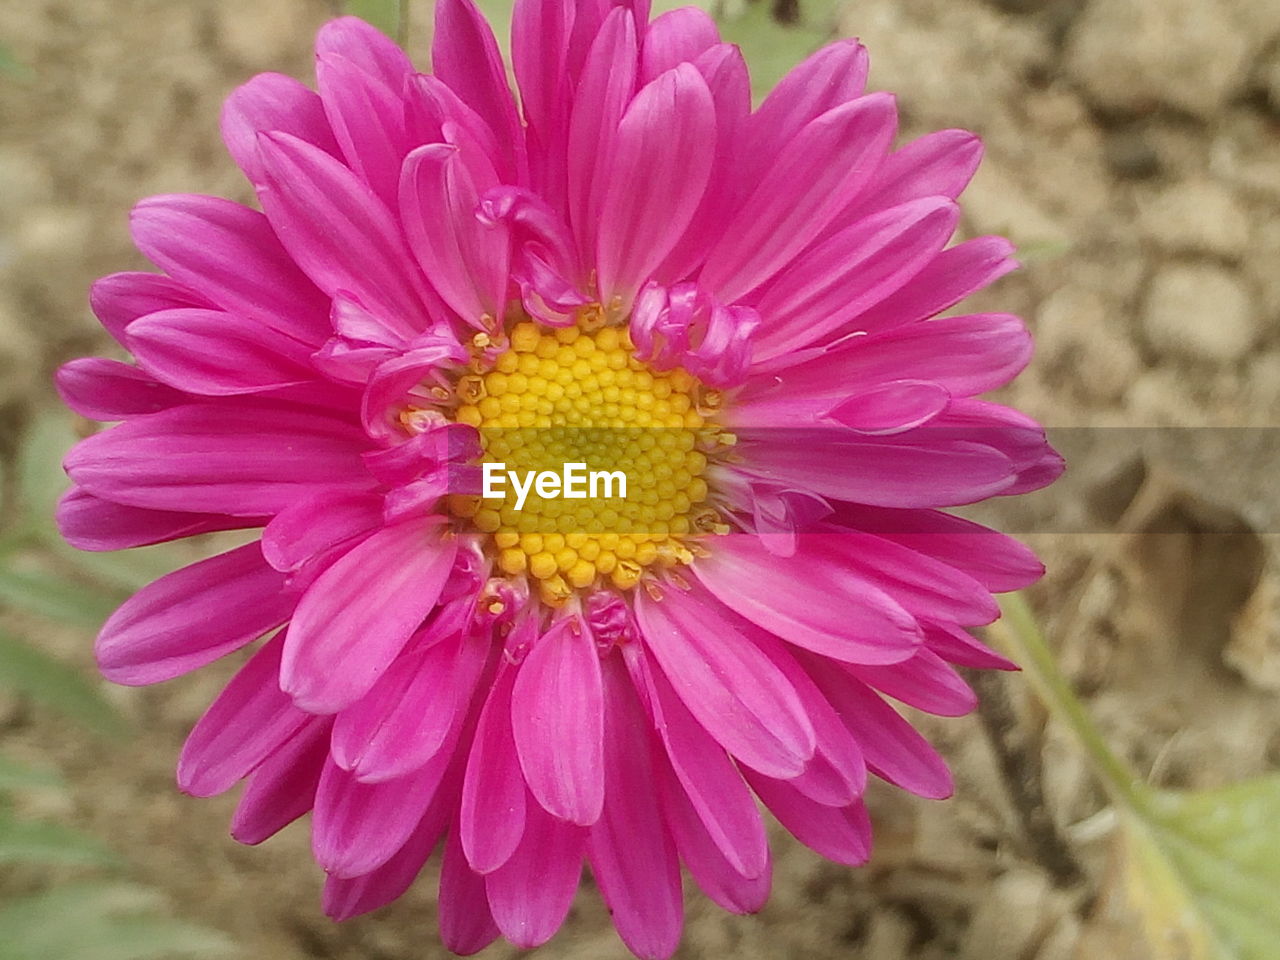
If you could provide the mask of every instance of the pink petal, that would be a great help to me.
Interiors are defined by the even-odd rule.
[[[849,666],[850,672],[882,693],[910,706],[938,716],[964,716],[977,707],[976,695],[966,682],[937,654],[926,648],[921,650],[911,659],[902,663],[885,666]]]
[[[61,398],[75,412],[89,419],[100,421],[116,421],[139,415],[157,412],[190,400],[189,395],[159,382],[144,371],[119,361],[104,358],[90,357],[72,360],[59,368],[55,376],[55,383]]]
[[[440,757],[399,779],[378,783],[363,783],[343,769],[330,757],[321,776],[317,790],[312,825],[312,847],[317,861],[328,873],[347,878],[362,876],[388,862],[407,842],[431,805],[437,792],[445,789],[450,757]]]
[[[491,873],[511,857],[523,836],[529,808],[537,805],[526,805],[526,789],[512,732],[510,698],[516,670],[509,662],[503,660],[483,708],[467,763],[459,816],[460,839],[472,869],[483,874]]]
[[[1018,670],[1017,664],[975,639],[968,631],[955,625],[925,623],[925,643],[928,648],[948,662],[961,666],[976,669]]]
[[[481,329],[491,329],[503,318],[509,278],[510,240],[505,225],[484,226],[474,215],[480,200],[480,191],[455,148],[447,144],[432,144],[415,149],[405,161],[399,194],[401,215],[410,245],[423,271],[442,298],[466,323]]]
[[[281,241],[304,272],[330,297],[347,292],[392,329],[408,339],[431,326],[430,308],[435,302],[410,255],[391,212],[376,195],[345,166],[321,150],[287,134],[267,133],[258,137],[264,172],[259,198]]]
[[[561,926],[573,902],[580,880],[587,830],[552,817],[531,799],[526,805],[528,813],[522,838],[512,856],[501,866],[485,876],[485,886],[492,915],[503,935],[519,948],[529,949],[547,942]]]
[[[847,322],[892,294],[936,257],[954,231],[959,215],[958,206],[945,198],[928,198],[880,212],[849,227],[802,255],[765,289],[756,306],[765,320],[755,340],[754,358],[765,370],[784,364],[783,355],[796,349],[822,342],[844,327]]]
[[[698,722],[678,697],[664,674],[647,666],[643,671],[656,728],[664,744],[676,782],[674,789],[682,794],[702,826],[701,830],[720,851],[720,855],[737,873],[746,877],[758,877],[768,866],[768,846],[763,820],[739,772],[724,750]]]
[[[894,294],[849,322],[848,330],[878,331],[929,318],[949,308],[1017,267],[1019,263],[1012,259],[1012,248],[1008,241],[999,237],[979,237],[959,244],[944,251]]]
[[[767,900],[771,885],[772,867],[766,846],[763,868],[753,877],[744,877],[727,859],[723,850],[712,838],[704,821],[700,818],[669,768],[660,779],[664,821],[672,832],[681,859],[700,888],[709,899],[728,911],[739,914],[753,913],[761,909]]]
[[[221,118],[222,137],[233,159],[254,185],[262,183],[264,174],[257,141],[258,133],[272,131],[288,133],[335,157],[340,156],[340,150],[328,123],[320,97],[293,78],[276,73],[264,73],[256,76],[232,92],[223,106]]]
[[[317,717],[259,766],[250,778],[232,819],[231,834],[240,843],[252,845],[261,843],[312,809],[320,777],[328,755],[330,719]]]
[[[437,0],[435,11],[435,29],[432,48],[433,72],[483,118],[498,137],[503,147],[502,167],[504,182],[517,182],[517,175],[524,165],[523,128],[517,116],[503,61],[489,23],[470,0]]]
[[[600,817],[605,775],[601,765],[603,711],[599,657],[585,622],[574,614],[558,620],[532,646],[515,679],[511,704],[511,719],[518,756],[529,789],[546,811],[573,824],[590,825]]]
[[[498,937],[499,931],[493,920],[488,903],[484,878],[470,869],[463,853],[457,830],[453,829],[446,838],[441,869],[438,900],[440,935],[446,948],[457,955],[468,956],[480,951]]]
[[[279,687],[279,666],[284,634],[278,632],[240,669],[206,711],[187,738],[178,763],[177,776],[180,788],[190,795],[208,797],[223,793],[254,770],[282,744],[297,735],[312,717],[297,709]]]
[[[607,184],[600,215],[597,254],[598,290],[601,302],[627,304],[679,240],[702,201],[714,157],[716,121],[714,101],[703,77],[691,64],[682,64],[649,83],[632,100],[620,122],[603,176]]]
[[[891,596],[851,574],[848,564],[818,551],[811,537],[800,536],[794,557],[782,567],[760,539],[750,534],[731,534],[716,541],[714,556],[701,559],[692,569],[700,581],[725,605],[765,630],[793,644],[845,662],[892,663],[912,656],[922,640],[917,622]]]
[[[723,236],[710,253],[699,280],[724,302],[732,302],[761,285],[785,266],[819,234],[844,204],[871,177],[886,151],[897,124],[893,98],[884,94],[874,94],[837,106],[808,123],[782,148],[766,175],[725,227]]]
[[[335,723],[331,751],[336,762],[363,782],[381,782],[403,776],[424,765],[443,748],[470,708],[473,694],[489,652],[488,640],[478,640],[454,620],[438,618],[415,638],[416,648],[399,656],[363,698],[341,712]]]
[[[361,429],[321,414],[263,401],[234,399],[204,403],[193,403],[129,421],[85,439],[69,453],[63,464],[74,482],[96,495],[129,505],[148,508],[254,516],[275,514],[298,498],[338,489],[367,490],[373,483],[358,459],[367,442]]]
[[[368,23],[354,16],[344,16],[330,21],[321,27],[316,40],[317,57],[337,55],[344,58],[382,84],[397,92],[402,88],[405,77],[413,71],[412,63],[402,49],[390,39]]]
[[[297,599],[284,591],[284,577],[265,563],[257,541],[180,569],[149,584],[124,603],[104,624],[95,643],[95,656],[104,675],[113,682],[128,685],[151,684],[179,676],[246,645],[287,620]]]
[[[154,313],[131,324],[125,336],[126,345],[145,369],[169,384],[192,393],[210,396],[225,396],[266,391],[317,379],[304,363],[306,348],[251,319],[219,311],[187,308]]]
[[[125,328],[139,317],[161,310],[184,307],[209,307],[214,306],[206,298],[183,284],[163,275],[138,272],[122,272],[105,276],[95,281],[90,288],[90,305],[93,312],[110,335],[122,343]]]
[[[329,302],[301,272],[275,235],[265,215],[222,198],[192,195],[169,195],[146,198],[135,207],[130,218],[131,234],[140,251],[171,276],[194,289],[228,311],[280,331],[314,347],[330,335]]]
[[[723,608],[706,594],[692,595],[670,586],[658,601],[637,593],[636,615],[648,650],[694,718],[737,760],[754,768],[784,777],[798,774],[814,751],[814,731],[793,688],[760,651],[742,638]]]
[[[846,672],[832,669],[823,663],[810,660],[808,672],[842,718],[862,748],[869,769],[878,776],[908,791],[929,799],[944,799],[954,792],[954,783],[945,762],[919,733],[875,692]]]
[[[441,790],[437,795],[408,840],[388,861],[369,873],[353,878],[343,878],[332,875],[326,877],[323,894],[323,908],[327,916],[342,921],[370,912],[397,899],[407,891],[416,879],[447,828],[453,811]]]
[[[79,488],[72,488],[60,500],[56,516],[59,532],[68,543],[78,549],[93,551],[110,551],[154,544],[210,532],[259,526],[266,522],[264,518],[241,518],[212,514],[160,511],[128,506],[101,499]]]
[[[354,703],[375,684],[436,604],[456,556],[457,539],[442,537],[439,526],[413,519],[380,530],[336,561],[309,587],[298,604],[288,631],[280,683],[302,709],[315,713],[333,713]]]
[[[596,238],[605,195],[609,185],[603,172],[611,166],[611,153],[618,125],[635,91],[638,53],[635,22],[625,7],[616,7],[610,13],[592,44],[573,102],[568,135],[568,194],[569,220],[579,249],[585,255],[596,249]]]
[[[294,572],[311,558],[360,535],[370,533],[382,524],[381,498],[373,494],[339,492],[327,492],[295,501],[270,520],[263,532],[262,543],[263,555],[274,568],[283,572]]]
[[[844,808],[826,806],[810,799],[788,784],[748,772],[747,776],[750,783],[782,825],[800,841],[826,858],[848,866],[860,866],[869,860],[871,849],[871,825],[864,805],[860,800]]]
[[[964,130],[950,129],[927,134],[907,144],[889,155],[864,193],[836,221],[850,223],[875,211],[925,197],[958,197],[976,172],[983,153],[982,143],[976,135]]]
[[[647,84],[661,74],[683,63],[692,62],[701,54],[717,44],[720,39],[717,25],[704,10],[694,7],[683,7],[661,14],[649,23],[644,35],[641,58],[641,82]]]
[[[933,383],[917,380],[896,380],[852,391],[823,414],[825,418],[864,435],[888,435],[905,432],[930,421],[946,410],[952,397],[945,389]]]
[[[600,820],[589,830],[587,850],[593,876],[623,942],[637,957],[666,959],[676,950],[684,921],[679,864],[674,844],[658,807],[652,761],[653,736],[650,724],[619,658],[610,656],[603,663],[606,709],[604,767],[606,780],[605,802]]]
[[[567,72],[568,43],[574,17],[574,4],[566,0],[516,0],[512,18],[512,61],[519,88],[529,150],[529,160],[534,184],[540,195],[546,198],[558,209],[562,208],[565,188],[565,157],[569,105],[571,101]]]

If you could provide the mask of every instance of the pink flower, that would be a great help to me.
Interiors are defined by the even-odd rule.
[[[562,923],[587,863],[624,941],[640,957],[669,957],[682,931],[681,863],[709,898],[735,912],[756,911],[767,897],[771,862],[757,796],[802,843],[845,865],[867,860],[872,836],[862,797],[868,772],[928,798],[951,794],[946,765],[881,695],[939,715],[964,714],[975,698],[952,666],[1008,668],[967,631],[998,616],[991,592],[1023,588],[1043,571],[1025,547],[938,509],[1041,487],[1062,469],[1035,422],[974,396],[1008,382],[1029,359],[1029,338],[1019,319],[994,313],[931,319],[1014,267],[1008,243],[989,236],[947,247],[981,149],[972,134],[946,130],[896,149],[893,98],[862,92],[868,60],[857,42],[836,42],[804,62],[753,113],[745,63],[702,12],[684,8],[647,22],[647,2],[519,0],[512,30],[518,109],[491,31],[468,0],[439,0],[432,75],[417,74],[401,51],[359,20],[335,20],[317,38],[318,95],[283,75],[259,75],[230,96],[222,119],[225,144],[255,186],[263,212],[202,195],[150,197],[133,211],[133,238],[163,274],[117,273],[94,285],[93,309],[137,364],[90,358],[65,365],[57,382],[72,409],[115,425],[81,443],[65,461],[75,485],[59,510],[66,539],[85,550],[114,550],[221,530],[258,529],[261,538],[171,574],[140,591],[105,624],[96,647],[103,673],[120,684],[154,684],[183,674],[269,635],[192,731],[178,766],[181,789],[205,797],[247,780],[232,833],[255,844],[309,811],[329,915],[347,919],[398,898],[441,845],[440,919],[446,945],[469,954],[501,935],[524,947],[546,942]],[[568,499],[538,487],[519,510],[511,485],[481,500],[482,464],[502,462],[517,475],[573,462],[627,475],[627,498]]]

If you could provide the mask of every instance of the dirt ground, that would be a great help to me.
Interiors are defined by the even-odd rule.
[[[1059,486],[995,515],[1041,550],[1051,573],[1031,594],[1048,632],[1112,742],[1156,785],[1213,786],[1280,765],[1280,561],[1275,432],[1220,429],[1276,426],[1280,382],[1280,0],[853,0],[842,25],[871,48],[873,87],[897,92],[907,135],[958,125],[982,134],[988,158],[966,198],[965,231],[1009,234],[1027,265],[970,304],[1025,315],[1037,334],[1038,357],[1007,398],[1060,432],[1072,470]],[[140,196],[183,191],[250,197],[221,147],[215,122],[222,97],[251,74],[271,68],[309,79],[311,33],[333,11],[319,0],[0,0],[0,40],[28,69],[27,77],[0,77],[0,404],[10,431],[33,406],[50,402],[49,373],[62,360],[106,347],[84,301],[89,281],[106,272],[145,266],[127,240],[126,212]],[[1018,677],[986,683],[983,716],[925,724],[957,770],[957,797],[933,804],[887,790],[872,791],[878,850],[870,867],[855,871],[825,863],[778,831],[773,899],[758,916],[728,917],[692,893],[682,958],[1050,960],[1144,956],[1107,900],[1111,840],[1100,794],[1072,741],[1046,719]],[[322,917],[305,828],[296,826],[259,849],[238,848],[225,833],[234,798],[198,801],[178,795],[170,772],[184,735],[234,665],[226,663],[155,690],[111,692],[140,728],[128,745],[106,749],[37,714],[7,720],[6,741],[55,759],[75,785],[72,806],[53,812],[92,828],[129,854],[141,879],[167,891],[179,914],[227,931],[249,956],[281,960],[427,960],[445,955],[435,936],[430,875],[392,908],[340,926]],[[565,960],[625,958],[594,893],[585,887],[563,933],[533,955]],[[1047,815],[1067,844],[1067,860],[1048,855],[1001,775],[1000,755],[1045,790]],[[48,644],[87,667],[89,637],[50,632]],[[425,42],[419,31],[411,47],[422,62]]]

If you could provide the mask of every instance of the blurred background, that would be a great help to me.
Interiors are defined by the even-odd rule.
[[[1037,334],[1037,359],[1003,398],[1054,428],[1071,467],[1060,485],[992,516],[1039,549],[1050,573],[1027,597],[1054,658],[1034,665],[1038,641],[1028,622],[992,635],[1034,669],[980,681],[982,712],[956,721],[918,718],[955,767],[958,794],[943,804],[872,788],[878,851],[861,871],[827,864],[777,830],[774,897],[756,917],[728,917],[691,891],[683,957],[1014,960],[1280,958],[1280,788],[1269,774],[1280,766],[1280,569],[1276,434],[1280,363],[1280,0],[767,0],[725,9],[727,33],[746,47],[762,87],[828,36],[859,35],[872,51],[871,87],[898,93],[905,136],[963,126],[983,136],[988,157],[965,198],[965,233],[1005,233],[1019,246],[1025,267],[967,305],[1022,314]],[[310,80],[312,33],[340,5],[316,0],[0,0],[0,640],[0,956],[17,960],[121,960],[177,956],[418,960],[445,956],[434,931],[432,868],[397,905],[339,926],[322,917],[306,828],[298,824],[257,850],[238,847],[226,834],[234,797],[197,801],[179,795],[171,772],[184,735],[237,663],[224,662],[154,690],[108,689],[91,670],[94,626],[133,587],[211,546],[157,547],[130,557],[82,558],[58,546],[47,517],[62,482],[58,458],[84,425],[59,408],[49,378],[60,361],[113,349],[87,310],[86,287],[101,273],[148,267],[128,243],[127,212],[141,196],[190,191],[251,199],[216,135],[221,99],[253,73],[272,69]],[[626,957],[588,883],[562,933],[536,956],[601,960]],[[409,2],[409,50],[425,66],[431,3]],[[1085,713],[1055,684],[1062,673],[1082,697]]]

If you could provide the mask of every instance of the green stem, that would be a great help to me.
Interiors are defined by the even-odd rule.
[[[999,598],[1004,617],[989,629],[1005,638],[1053,715],[1068,726],[1085,752],[1094,770],[1113,800],[1123,802],[1136,811],[1151,813],[1152,795],[1132,767],[1111,749],[1057,664],[1054,656],[1037,625],[1031,608],[1021,594],[1011,594]]]

